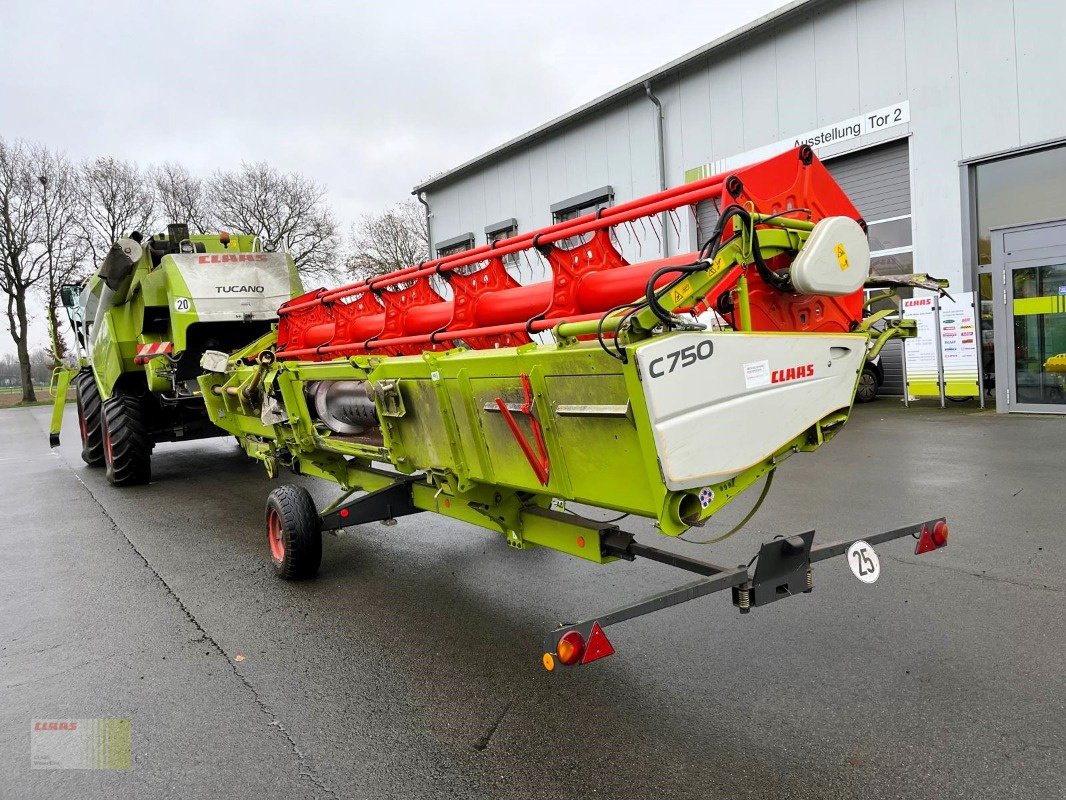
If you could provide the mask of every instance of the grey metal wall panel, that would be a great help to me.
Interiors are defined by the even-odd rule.
[[[1035,2],[1014,2],[1014,13],[1016,44],[1018,104],[1020,140],[1025,143],[1048,141],[1066,135],[1065,112],[1062,100],[1062,76],[1066,74],[1066,14],[1060,1],[1051,0],[1047,3]]]
[[[867,221],[896,217],[911,213],[911,198],[910,173],[907,139],[899,142],[826,161],[826,166]]]
[[[911,166],[915,181],[912,190],[912,203],[915,269],[920,272],[927,271],[950,280],[952,284],[962,286],[962,239],[948,233],[960,230],[962,200],[960,193],[958,159],[962,150],[959,116],[959,81],[957,51],[954,44],[956,8],[954,0],[905,0],[904,9],[905,18],[908,89],[912,117]]]
[[[774,41],[772,38],[754,43],[743,50],[740,60],[740,81],[744,98],[739,117],[743,125],[745,150],[779,140],[779,125],[777,99],[778,71]]]
[[[907,31],[904,23],[903,0],[860,0],[856,3],[857,49],[859,56],[859,86],[858,101],[861,109],[878,109],[906,99],[908,76],[906,46]]]
[[[1007,140],[1010,147],[1017,146],[1019,128],[1014,26],[1014,3],[1009,0],[967,0],[957,5],[957,30],[958,68],[960,79],[960,125],[963,150],[976,153],[990,152]],[[1052,15],[1063,14],[1062,5],[1058,4]],[[1050,7],[1045,3],[1028,0],[1029,4]]]
[[[817,86],[814,54],[814,24],[809,20],[790,26],[775,37],[778,81],[776,87],[780,134],[783,136],[818,128]]]
[[[814,17],[814,50],[817,99],[818,125],[825,125],[857,115],[862,110],[859,106],[859,59],[856,44],[857,38],[856,17],[854,3],[848,2]]]
[[[743,152],[745,148],[743,128],[738,121],[737,111],[743,107],[743,96],[740,83],[737,79],[740,58],[735,57],[715,63],[710,69],[708,75],[711,108],[710,110],[712,134],[708,162],[730,154]]]
[[[668,175],[677,174],[679,168],[682,174],[687,165],[705,163],[710,160],[712,131],[711,118],[713,111],[710,103],[708,78],[706,69],[700,69],[680,78],[677,87],[677,103],[678,109],[676,125],[669,126],[666,135],[668,146]]]

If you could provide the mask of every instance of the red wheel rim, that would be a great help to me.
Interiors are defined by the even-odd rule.
[[[105,459],[108,464],[111,464],[113,460],[111,443],[109,430],[106,424],[103,427],[103,436]]]
[[[270,509],[267,520],[268,524],[268,536],[272,557],[275,562],[280,563],[284,560],[285,550],[281,520],[276,510]]]
[[[88,437],[87,424],[82,409],[79,403],[78,408],[78,414],[81,437],[83,445],[88,443]]]

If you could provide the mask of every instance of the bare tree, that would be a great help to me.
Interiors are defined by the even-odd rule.
[[[358,278],[363,279],[413,265],[429,257],[429,232],[423,208],[415,200],[408,200],[392,206],[379,214],[365,214],[351,229],[351,253],[346,264],[348,271]]]
[[[87,248],[78,225],[79,203],[77,170],[65,156],[53,153],[42,147],[34,147],[31,166],[41,187],[42,196],[38,243],[44,260],[45,278],[42,289],[46,302],[53,366],[61,365],[67,353],[66,344],[60,332],[58,309],[61,303],[60,289],[64,283],[72,282],[80,277],[86,266]]]
[[[16,346],[23,392],[22,402],[34,402],[36,398],[33,388],[28,338],[29,316],[27,308],[27,294],[39,284],[45,276],[45,259],[34,255],[33,250],[39,239],[39,229],[42,216],[43,194],[42,187],[34,173],[32,155],[27,145],[21,142],[8,143],[0,138],[0,261],[0,288],[7,296],[6,311],[10,334]]]
[[[177,163],[165,162],[150,171],[160,210],[168,223],[187,223],[192,233],[207,233],[215,229],[211,214],[207,182],[190,174],[186,167]]]
[[[135,230],[148,231],[155,222],[156,197],[150,176],[133,163],[110,157],[101,157],[81,165],[79,178],[80,214],[84,240],[90,250],[94,263],[99,263],[115,241],[125,233]]]
[[[337,225],[325,198],[325,188],[299,173],[283,173],[264,162],[241,165],[240,170],[233,172],[216,172],[208,184],[213,216],[221,227],[238,232],[260,236],[266,250],[288,249],[298,269],[306,276],[322,279],[334,279],[342,273],[336,262],[338,246]]]

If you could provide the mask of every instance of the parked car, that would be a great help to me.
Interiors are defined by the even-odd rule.
[[[881,357],[879,353],[875,358],[867,361],[863,368],[856,394],[856,401],[862,403],[871,402],[877,398],[878,392],[884,381],[884,373],[881,364]]]

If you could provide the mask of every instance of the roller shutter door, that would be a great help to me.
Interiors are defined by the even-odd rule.
[[[904,140],[832,159],[825,162],[827,168],[868,223],[911,214],[908,140]],[[893,396],[903,396],[903,348],[899,341],[893,340],[882,350],[881,358],[884,380],[879,394]]]
[[[872,148],[826,161],[825,166],[844,190],[867,222],[911,214],[910,193],[910,178],[908,140],[905,139],[885,146]]]
[[[714,201],[707,200],[696,204],[697,240],[697,244],[698,248],[702,248],[713,231],[719,216],[717,208]]]

